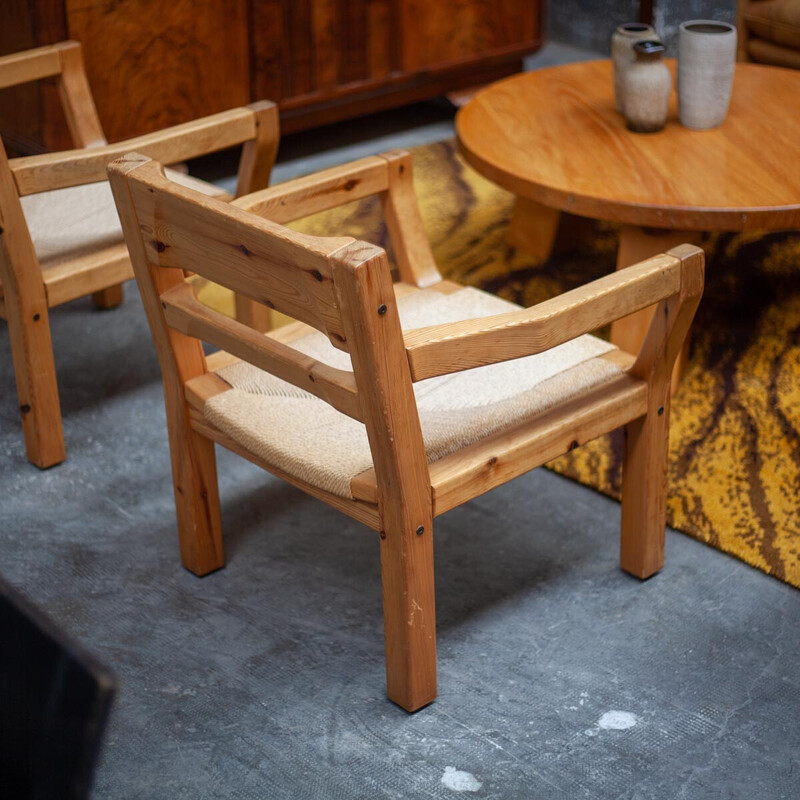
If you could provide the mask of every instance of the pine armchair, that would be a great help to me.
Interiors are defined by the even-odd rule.
[[[78,149],[9,160],[0,141],[0,316],[8,322],[24,436],[29,461],[44,469],[66,458],[48,314],[50,308],[88,294],[100,308],[111,308],[122,302],[122,283],[133,275],[106,175],[106,164],[134,148],[170,164],[243,143],[237,195],[267,186],[278,146],[277,108],[267,101],[232,110],[120,143],[106,144],[83,67],[80,46],[75,42],[65,42],[0,58],[0,89],[34,80],[55,76],[70,132]],[[237,314],[263,330],[269,325],[264,308],[237,297]],[[171,170],[172,177],[204,193],[230,199],[221,189]]]
[[[626,426],[621,548],[622,568],[643,579],[663,566],[670,373],[702,293],[704,257],[700,249],[686,245],[528,309],[442,280],[434,263],[413,193],[410,155],[394,151],[264,190],[225,204],[170,181],[158,163],[133,153],[109,166],[110,179],[163,373],[181,555],[185,567],[201,576],[224,565],[214,443],[222,445],[380,533],[388,697],[410,712],[430,703],[437,695],[432,522],[438,515],[612,429]],[[294,232],[280,224],[376,193],[381,197],[401,281],[393,285],[387,254],[381,248],[350,238],[316,238]],[[201,275],[297,319],[295,323],[265,335],[199,304],[181,272],[190,267]],[[640,354],[631,356],[586,333],[654,303],[659,305]],[[201,340],[223,348],[206,359]]]
[[[800,0],[739,0],[737,7],[738,57],[739,61],[748,61],[782,67],[800,69]]]

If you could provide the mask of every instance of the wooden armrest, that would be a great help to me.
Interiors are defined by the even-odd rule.
[[[362,408],[353,373],[327,365],[220,313],[204,305],[198,301],[190,284],[183,282],[160,295],[166,321],[170,327],[186,335],[204,340],[322,399],[341,412],[363,422]]]
[[[53,45],[44,46],[0,57],[0,89],[38,80],[56,75],[61,72],[61,59],[59,49]]]
[[[441,282],[442,277],[436,266],[414,192],[412,173],[412,158],[408,152],[397,150],[354,161],[238,198],[234,204],[249,212],[283,224],[374,195],[380,196],[386,222],[401,280],[419,287],[430,286]]]
[[[534,354],[542,352],[679,293],[681,286],[681,259],[672,255],[659,255],[629,268],[619,271],[529,308],[498,315],[416,329],[405,333],[404,338],[412,379],[416,381]]]
[[[388,164],[384,158],[373,156],[361,159],[276,185],[238,198],[234,201],[234,205],[275,222],[283,224],[385,191],[389,188]]]
[[[256,131],[255,113],[251,108],[241,107],[117,143],[84,149],[79,149],[13,159],[9,162],[20,196],[106,180],[106,167],[112,161],[130,152],[140,152],[159,162],[169,164],[237,145],[254,138]]]

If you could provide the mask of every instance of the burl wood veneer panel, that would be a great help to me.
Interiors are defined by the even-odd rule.
[[[523,55],[541,45],[541,4],[534,0],[342,0],[251,0],[252,95],[280,101],[284,133],[429,97],[474,84],[485,83],[520,69]]]
[[[246,0],[229,0],[210,2],[191,0],[140,0],[124,2],[113,0],[66,0],[68,37],[82,41],[88,76],[107,138],[112,141],[148,132],[247,103],[250,99]]]
[[[535,2],[523,2],[517,0],[404,0],[401,4],[401,21],[404,34],[402,40],[402,67],[407,70],[421,69],[454,62],[484,54],[518,48],[521,44],[538,42],[540,35],[540,5]]]

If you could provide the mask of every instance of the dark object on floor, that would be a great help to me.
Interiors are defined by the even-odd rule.
[[[0,746],[0,785],[5,796],[17,800],[55,798],[85,798],[89,796],[93,771],[115,689],[115,682],[110,672],[70,641],[51,620],[27,602],[8,584],[0,580]]]

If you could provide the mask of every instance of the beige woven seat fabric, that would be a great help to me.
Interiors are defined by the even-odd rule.
[[[123,242],[123,236],[110,186],[106,181],[24,196],[21,203],[38,258],[43,269],[51,268],[67,261]],[[211,196],[226,194],[218,187],[174,170],[165,170],[170,179]]]
[[[210,422],[252,453],[294,477],[342,497],[351,497],[350,484],[355,476],[374,466],[364,425],[340,413],[320,399],[243,361],[221,368],[217,374],[234,388],[208,399],[203,412]],[[620,372],[620,368],[599,356],[616,349],[609,343],[588,334],[541,354],[418,382],[414,388],[429,463],[566,400]],[[497,314],[520,308],[516,305],[473,288],[465,288],[448,295],[427,289],[399,298],[398,305],[403,330]],[[351,369],[350,355],[334,349],[322,333],[314,333],[291,342],[297,350],[341,369]]]

